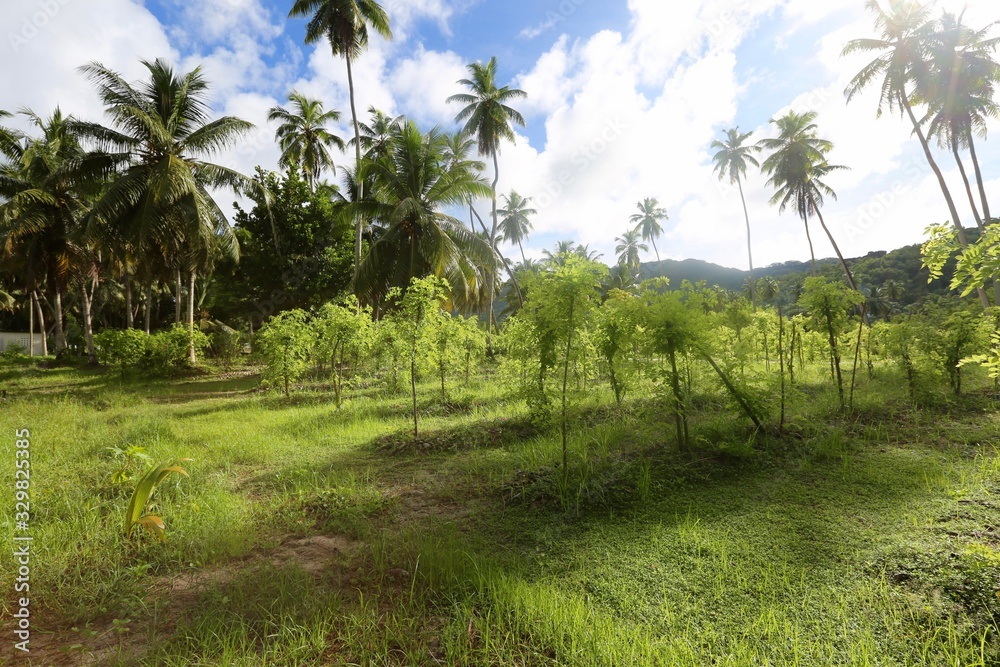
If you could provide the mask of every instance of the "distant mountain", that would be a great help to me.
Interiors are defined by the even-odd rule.
[[[890,252],[878,251],[859,258],[852,258],[847,260],[860,287],[880,287],[890,280],[902,286],[904,290],[900,305],[904,306],[915,303],[932,294],[944,295],[949,293],[948,286],[951,276],[951,266],[947,267],[944,278],[928,283],[929,274],[921,265],[920,245],[911,245]],[[667,260],[641,264],[642,279],[665,276],[676,289],[685,280],[695,283],[701,282],[740,292],[750,272],[693,259],[681,260]],[[811,262],[789,261],[755,269],[755,278],[770,277],[778,281],[782,292],[790,297],[797,296],[806,277],[812,274]],[[843,271],[837,258],[817,259],[817,274],[833,279],[843,278]]]

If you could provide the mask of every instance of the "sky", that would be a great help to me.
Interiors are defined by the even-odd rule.
[[[525,251],[532,258],[562,239],[586,243],[614,264],[615,238],[627,232],[638,201],[655,196],[670,215],[657,245],[661,258],[696,258],[746,270],[748,262],[745,224],[739,191],[713,174],[711,142],[732,126],[759,138],[773,136],[769,120],[790,110],[818,112],[819,135],[835,143],[829,161],[849,168],[828,177],[839,199],[827,201],[823,215],[845,256],[858,256],[922,241],[927,225],[948,221],[947,206],[908,123],[891,115],[876,118],[877,92],[873,90],[846,104],[843,89],[867,59],[839,55],[847,40],[873,34],[863,0],[701,0],[383,0],[395,33],[391,42],[376,37],[354,66],[358,113],[373,106],[392,114],[405,114],[423,127],[455,128],[456,106],[445,101],[461,87],[468,63],[498,57],[501,81],[523,89],[529,96],[516,104],[528,123],[500,153],[500,193],[519,191],[538,211]],[[78,67],[95,60],[136,81],[144,75],[140,60],[166,59],[185,72],[200,65],[209,81],[215,114],[239,116],[257,125],[247,140],[213,159],[249,174],[257,165],[276,170],[279,152],[266,113],[295,89],[343,113],[337,134],[351,137],[346,68],[325,43],[304,45],[305,20],[286,18],[292,0],[4,0],[0,13],[0,109],[15,111],[26,107],[46,116],[57,106],[81,119],[104,120],[100,101]],[[810,257],[802,220],[771,205],[766,178],[751,172],[744,186],[753,234],[752,247],[756,267]],[[967,22],[978,27],[1000,18],[996,0],[937,0],[938,9],[966,10]],[[991,200],[1000,192],[1000,141],[985,141],[978,148]],[[937,151],[967,227],[975,224],[953,157]],[[833,256],[832,246],[814,222],[812,234],[818,257]],[[222,205],[237,199],[230,193],[219,193]],[[490,203],[478,202],[476,207],[485,218]],[[339,156],[338,164],[350,165],[354,157]],[[643,260],[656,260],[651,248]]]

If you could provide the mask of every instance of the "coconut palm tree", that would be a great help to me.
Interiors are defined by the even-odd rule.
[[[294,90],[288,98],[292,105],[291,111],[279,106],[271,108],[268,115],[268,121],[280,121],[275,137],[282,151],[278,165],[289,169],[300,168],[304,174],[311,190],[315,191],[316,180],[325,169],[329,169],[332,174],[336,175],[336,167],[329,152],[330,148],[345,149],[345,142],[327,129],[328,124],[339,121],[341,112],[332,109],[326,112],[322,101],[309,98]]]
[[[389,150],[389,145],[395,130],[402,126],[406,118],[402,115],[392,117],[371,105],[368,110],[370,119],[368,123],[359,122],[360,142],[364,157],[370,160],[376,160],[387,154]],[[352,138],[347,144],[353,146],[358,143],[358,139]]]
[[[660,207],[657,198],[646,198],[637,204],[638,212],[630,216],[630,222],[638,227],[641,233],[642,241],[651,242],[659,263],[660,257],[655,242],[664,232],[660,222],[669,219],[666,209]]]
[[[389,18],[382,6],[375,0],[295,0],[288,17],[308,17],[305,42],[311,44],[324,40],[328,41],[334,57],[343,56],[346,63],[351,111],[354,130],[357,173],[360,177],[362,158],[361,136],[356,105],[352,63],[367,47],[369,40],[369,27],[386,39],[391,39],[392,35]],[[362,246],[363,221],[359,219],[356,223],[355,264],[360,267]],[[358,200],[364,199],[364,183],[358,183]]]
[[[497,187],[499,180],[498,156],[502,142],[516,140],[511,124],[525,126],[525,120],[519,112],[508,104],[514,100],[523,99],[528,95],[520,89],[497,85],[498,60],[494,57],[485,65],[476,62],[468,65],[470,78],[457,81],[470,91],[448,97],[448,102],[464,105],[455,118],[457,123],[464,123],[465,133],[476,137],[480,156],[493,158],[494,176],[491,189],[492,205],[492,227],[489,237],[491,247],[496,245],[498,224]],[[492,353],[492,317],[489,317],[487,331],[488,350]],[[491,310],[494,293],[492,287],[496,281],[495,277],[490,281],[489,306]]]
[[[749,275],[751,288],[750,297],[752,304],[756,305],[755,291],[757,286],[754,280],[754,271],[752,255],[751,230],[748,211],[742,186],[742,182],[745,178],[748,165],[759,168],[760,164],[754,155],[760,151],[760,145],[746,143],[753,133],[740,133],[738,127],[726,130],[724,139],[713,141],[711,148],[718,150],[713,157],[716,172],[720,180],[728,177],[731,184],[738,184],[745,216],[747,235],[747,244],[749,264]]]
[[[379,303],[392,287],[406,288],[412,278],[433,274],[448,279],[456,305],[466,309],[475,304],[481,285],[495,275],[496,256],[488,243],[471,232],[459,221],[441,211],[442,207],[464,204],[469,197],[486,196],[490,189],[481,179],[464,169],[446,166],[443,156],[446,142],[445,135],[436,128],[424,136],[411,121],[394,131],[391,151],[379,161],[364,161],[362,179],[370,178],[373,188],[370,198],[349,204],[356,213],[380,222],[386,228],[363,259],[356,276],[355,291],[369,301]]]
[[[982,174],[975,148],[974,136],[985,138],[988,120],[1000,116],[1000,110],[993,100],[1000,68],[992,56],[1000,39],[987,37],[991,27],[977,31],[963,24],[963,16],[945,11],[942,15],[929,39],[929,73],[917,80],[918,95],[930,107],[925,119],[929,119],[927,138],[937,138],[939,145],[950,150],[956,159],[977,224],[981,229],[991,218],[989,204],[984,188]],[[983,213],[981,217],[960,152],[961,148],[969,151],[975,168]]]
[[[604,255],[601,253],[596,250],[591,250],[588,244],[576,244],[573,251],[576,255],[587,261],[597,261]]]
[[[527,238],[532,229],[532,224],[529,217],[538,213],[536,209],[529,208],[531,198],[524,198],[513,189],[509,195],[503,195],[504,207],[497,212],[502,218],[498,228],[502,239],[506,242],[519,247],[522,258],[522,263],[526,261],[523,245],[523,241]]]
[[[774,151],[763,163],[762,168],[769,177],[768,184],[777,190],[771,200],[772,205],[778,205],[781,213],[791,204],[804,222],[810,247],[813,269],[815,274],[815,255],[808,226],[809,218],[814,216],[818,218],[840,261],[852,289],[858,289],[853,276],[837,244],[825,223],[821,210],[826,196],[836,199],[836,193],[822,180],[830,173],[847,167],[828,164],[826,156],[833,148],[832,143],[817,136],[816,112],[799,113],[791,111],[784,116],[771,121],[779,130],[778,137],[761,140],[760,147]]]
[[[238,257],[238,244],[230,226],[210,190],[227,189],[244,192],[256,186],[251,179],[231,169],[204,160],[231,146],[253,128],[252,123],[230,116],[210,121],[206,82],[199,68],[180,76],[164,61],[143,61],[150,79],[134,86],[117,73],[96,62],[80,68],[96,86],[112,125],[77,122],[74,127],[108,153],[107,164],[116,171],[116,177],[93,208],[94,222],[133,248],[137,257],[163,256],[176,274],[178,303],[180,299],[181,272],[188,272],[188,326],[191,333],[190,362],[196,363],[194,344],[194,290],[198,272],[206,266],[207,257],[218,249],[234,258]]]
[[[640,252],[648,252],[649,246],[642,243],[641,234],[641,229],[637,227],[627,231],[623,236],[615,238],[617,244],[615,251],[618,256],[618,265],[623,267],[635,273],[638,273],[641,261],[640,256]]]
[[[878,82],[880,91],[877,115],[881,116],[886,107],[890,112],[898,110],[907,116],[920,143],[927,161],[937,179],[948,208],[959,242],[963,248],[969,245],[955,203],[943,174],[933,155],[927,138],[913,108],[914,91],[910,87],[921,79],[925,80],[931,70],[928,61],[928,42],[933,29],[929,16],[930,8],[914,0],[895,0],[885,8],[876,0],[866,0],[866,6],[873,15],[877,37],[851,40],[843,49],[843,56],[859,53],[877,53],[876,57],[870,62],[852,79],[845,92],[848,102],[872,84]],[[991,305],[984,289],[979,288],[978,293],[984,309]]]
[[[577,244],[573,241],[566,240],[557,242],[552,250],[543,250],[543,254],[545,258],[545,262],[550,265],[560,266],[564,264],[566,257],[576,252],[576,248]]]

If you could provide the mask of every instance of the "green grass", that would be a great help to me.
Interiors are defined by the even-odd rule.
[[[790,394],[788,429],[756,434],[733,412],[707,372],[696,368],[691,427],[697,452],[685,457],[674,452],[671,419],[648,386],[637,390],[619,410],[606,386],[574,398],[569,482],[563,484],[559,432],[532,422],[526,406],[483,376],[466,389],[456,380],[446,403],[429,381],[421,393],[421,439],[410,442],[409,397],[361,389],[338,412],[329,394],[308,383],[290,398],[255,391],[256,379],[212,375],[122,383],[115,374],[21,364],[0,365],[0,383],[9,392],[0,413],[0,475],[12,480],[14,428],[32,431],[33,641],[32,665],[74,658],[79,664],[236,666],[245,665],[990,665],[999,661],[996,615],[1000,613],[1000,499],[1000,421],[985,378],[968,374],[969,397],[951,398],[934,388],[916,409],[889,368],[859,383],[853,415],[840,415],[819,361]],[[111,479],[121,464],[108,450],[139,446],[156,462],[190,456],[189,477],[171,476],[155,494],[153,507],[167,524],[167,542],[120,535],[131,487]],[[0,538],[10,544],[13,484],[0,485]],[[14,562],[8,549],[0,555],[0,589],[12,591]],[[6,635],[14,598],[0,595]],[[774,394],[762,394],[764,404],[776,415]]]

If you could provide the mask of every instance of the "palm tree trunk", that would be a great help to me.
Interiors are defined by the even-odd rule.
[[[957,237],[962,248],[967,248],[969,244],[954,201],[940,168],[933,156],[929,144],[921,126],[915,116],[908,97],[905,92],[899,91],[898,97],[907,114],[921,145],[928,163],[935,175],[947,204],[952,220],[957,232]],[[990,307],[990,301],[984,289],[980,286],[977,290],[984,311]]]
[[[356,107],[352,65],[349,51],[345,56],[348,78],[350,103],[355,137],[356,161],[355,178],[357,179],[358,197],[359,202],[364,199],[364,184],[360,172],[362,158],[361,154],[360,131]],[[361,259],[363,222],[360,216],[356,222],[355,255],[355,271],[360,265]]]
[[[493,266],[489,267],[490,277],[488,287],[488,303],[489,313],[487,331],[487,351],[489,356],[493,357],[493,327],[492,323],[494,310],[496,275],[496,262],[494,258]],[[492,198],[492,227],[489,239],[490,248],[495,251],[495,242],[498,223],[497,194],[497,187],[499,180],[499,170],[497,153],[494,149],[493,158],[495,173],[491,188]]]
[[[960,154],[957,138],[952,138],[952,151],[957,163],[976,223],[978,228],[983,229],[985,225],[979,211],[963,161]]]
[[[29,358],[34,356],[34,341],[35,319],[34,302],[33,293],[29,293],[29,328],[28,351]]]
[[[814,204],[815,209],[820,222],[823,229],[831,243],[846,275],[849,286],[856,292],[858,288],[852,273],[831,233],[826,225],[819,206]]]
[[[97,365],[96,351],[94,346],[92,322],[91,312],[92,306],[92,297],[97,288],[97,279],[93,280],[92,292],[88,292],[86,282],[81,287],[81,291],[83,302],[82,312],[88,359],[88,363],[92,365]]]
[[[526,265],[526,259],[521,240],[519,238],[518,243],[519,248],[522,256],[522,265]]]
[[[57,287],[54,290],[54,300],[53,307],[55,322],[56,352],[57,356],[67,348],[67,344],[63,324],[63,314],[61,292],[61,288]]]
[[[977,180],[977,184],[982,201],[982,208],[985,224],[989,224],[992,219],[982,173],[974,145],[974,140],[970,132],[969,141],[969,148]]]
[[[152,295],[153,281],[150,277],[146,285],[144,316],[144,324],[145,334],[150,335],[151,325]]]
[[[182,299],[182,280],[180,267],[177,267],[175,275],[175,325],[181,323]]]
[[[518,296],[520,306],[524,307],[524,301],[523,294],[518,281],[508,261],[500,251],[494,245],[494,250],[496,255],[503,264],[505,269],[510,277],[513,285]],[[488,233],[482,219],[473,207],[472,210],[479,221],[484,233]],[[524,258],[523,249],[522,247],[522,259]],[[489,312],[493,315],[492,307]],[[492,318],[495,320],[495,316]]]
[[[44,312],[41,303],[35,290],[31,290],[31,297],[33,301],[33,305],[36,309],[38,318],[40,332],[42,336],[42,356],[48,356],[47,332],[45,323]]]
[[[655,241],[655,238],[651,237],[650,240],[652,244],[657,258],[657,262],[661,261]]]
[[[737,181],[745,214],[747,235],[747,245],[749,264],[750,292],[752,305],[756,308],[756,285],[754,281],[754,268],[752,256],[751,235],[751,230],[747,208],[744,193],[742,188],[741,179],[737,178]]]
[[[126,329],[132,329],[134,324],[134,319],[132,307],[132,276],[126,272],[125,277],[125,299],[126,321]]]
[[[812,275],[816,277],[816,261],[813,244],[811,239],[811,235],[808,224],[808,218],[803,218],[805,229],[810,250],[812,266]]]
[[[195,291],[196,271],[192,269],[189,276],[188,313],[189,343],[189,361],[192,366],[197,364],[197,359],[194,340],[194,321]]]

